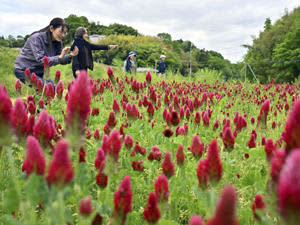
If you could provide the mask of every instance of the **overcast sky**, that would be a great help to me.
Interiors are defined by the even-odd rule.
[[[198,47],[220,52],[224,57],[234,62],[241,60],[246,51],[241,45],[244,44],[251,44],[252,40],[251,36],[257,36],[263,28],[265,19],[269,16],[273,22],[280,18],[284,13],[285,9],[291,10],[300,5],[300,0],[190,0],[128,0],[124,1],[120,0],[75,0],[71,1],[67,0],[50,0],[45,1],[29,0],[0,0],[0,35],[8,36],[10,34],[15,35],[24,35],[47,26],[52,18],[56,17],[60,17],[64,18],[71,14],[79,16],[85,16],[91,21],[99,22],[104,25],[108,25],[115,22],[128,25],[133,27],[143,34],[155,36],[162,31],[171,34],[173,40],[177,39],[190,40]]]

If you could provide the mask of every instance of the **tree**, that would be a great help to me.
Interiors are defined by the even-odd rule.
[[[271,28],[272,24],[271,23],[271,19],[268,17],[265,22],[264,29],[264,31],[269,31]]]
[[[158,32],[157,37],[165,41],[171,41],[172,39],[171,35],[168,33],[159,33]]]
[[[209,55],[207,51],[204,50],[206,49],[202,49],[194,51],[195,58],[198,63],[199,67],[199,68],[203,68],[208,67],[208,61],[210,56]]]
[[[215,70],[219,70],[219,71],[223,70],[226,66],[225,64],[226,64],[224,60],[222,60],[222,58],[215,56],[211,56],[208,61],[208,67],[211,69]]]
[[[72,14],[65,18],[66,23],[68,24],[69,28],[68,34],[66,36],[63,41],[65,44],[69,43],[74,39],[74,35],[77,28],[80,27],[84,27],[88,28],[89,24],[89,23],[88,19],[84,16],[81,16],[79,17],[73,14]]]
[[[137,36],[138,34],[137,30],[129,26],[124,25],[116,23],[109,25],[107,30],[108,34],[120,34],[129,35],[133,35]]]
[[[191,48],[191,44],[192,45],[194,46],[191,41],[183,41],[181,45],[181,47],[184,52],[189,52]]]
[[[299,66],[300,50],[299,36],[300,16],[300,6],[291,13],[286,12],[280,19],[276,21],[274,25],[271,25],[271,21],[268,17],[265,22],[264,31],[259,33],[259,37],[253,39],[253,42],[251,46],[247,46],[248,50],[245,58],[253,68],[261,83],[269,82],[274,77],[276,82],[293,82],[299,75]]]
[[[166,55],[166,62],[168,71],[179,72],[183,75],[188,75],[190,70],[190,51],[192,46],[192,72],[195,73],[198,69],[207,68],[218,70],[223,73],[231,74],[232,69],[232,64],[219,53],[214,51],[207,51],[204,49],[198,49],[191,41],[187,40],[183,41],[182,39],[172,41],[172,36],[168,33],[160,33],[155,37],[140,35],[137,30],[129,26],[116,23],[105,26],[100,24],[100,22],[88,21],[87,17],[70,14],[65,20],[69,27],[68,35],[63,39],[64,44],[70,45],[74,38],[74,33],[78,27],[84,27],[88,29],[90,34],[99,34],[106,35],[106,38],[98,43],[106,45],[113,44],[117,44],[118,48],[108,51],[97,51],[93,52],[94,59],[105,64],[123,66],[123,62],[127,57],[129,52],[135,49],[137,52],[137,62],[139,66],[148,67],[154,67],[155,63],[159,61],[159,56],[162,54]],[[5,46],[22,47],[29,36],[28,34],[24,37],[18,35],[17,38],[10,36],[6,40],[4,37],[0,37],[0,45]]]
[[[278,72],[276,81],[282,82],[283,81],[292,82],[297,78],[299,77],[300,73],[300,29],[298,26],[296,29],[288,33],[286,39],[275,47],[273,56],[274,60],[273,68],[275,68]]]

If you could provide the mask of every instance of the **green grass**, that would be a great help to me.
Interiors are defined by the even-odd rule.
[[[1,84],[6,86],[9,94],[13,97],[15,95],[14,86],[17,79],[16,78],[14,74],[14,62],[19,52],[19,50],[17,49],[12,49],[4,47],[0,47],[0,82]]]
[[[0,83],[6,86],[9,93],[11,97],[18,97],[16,95],[14,86],[17,79],[14,74],[14,63],[20,50],[18,49],[13,49],[4,47],[0,47]],[[54,66],[50,68],[50,76],[53,80],[56,70],[61,70],[62,77],[61,78],[65,86],[74,79],[72,72],[71,64],[66,65],[60,65]],[[89,71],[89,75],[95,79],[99,78],[103,78],[106,73],[106,66],[102,64],[95,63],[94,67],[94,71]],[[27,87],[26,85],[22,85],[22,89],[23,95],[32,94],[34,93],[32,89]]]
[[[16,96],[15,89],[14,85],[17,79],[14,74],[14,62],[20,50],[21,49],[16,49],[4,47],[0,47],[0,83],[6,86],[9,93],[11,97],[15,98],[20,96]],[[213,70],[203,69],[194,74],[191,78],[190,76],[185,77],[179,74],[174,73],[170,71],[168,74],[162,77],[153,75],[153,83],[159,82],[165,79],[175,80],[179,82],[186,81],[202,81],[208,83],[212,83],[217,80],[221,81],[222,77],[219,72]],[[71,63],[67,65],[60,65],[54,66],[50,68],[50,76],[53,80],[55,75],[56,70],[61,70],[62,77],[61,78],[65,86],[74,79],[72,73],[72,68]],[[94,71],[89,70],[88,72],[91,77],[95,80],[99,79],[107,78],[106,71],[107,65],[95,62],[94,63]],[[22,91],[24,96],[30,94],[34,94],[33,88],[29,88],[25,85],[22,85]],[[123,73],[122,67],[113,66],[114,72],[117,76],[123,77]],[[137,80],[140,81],[144,81],[145,72],[140,72],[132,76]]]
[[[159,225],[169,225],[188,224],[190,217],[195,214],[201,215],[205,220],[211,217],[214,213],[218,198],[224,186],[229,184],[234,186],[237,192],[237,210],[236,214],[241,224],[246,225],[259,224],[253,217],[251,205],[257,193],[261,194],[266,203],[267,208],[262,224],[281,224],[279,215],[276,209],[276,198],[273,190],[269,188],[270,172],[270,165],[266,158],[263,146],[258,145],[261,141],[262,136],[276,140],[281,136],[288,114],[283,110],[275,117],[271,110],[267,124],[268,129],[256,128],[256,124],[251,124],[250,119],[253,115],[256,119],[260,109],[260,105],[255,104],[253,96],[249,96],[242,100],[241,95],[251,94],[259,86],[252,84],[245,84],[221,83],[218,74],[212,71],[201,71],[198,76],[188,77],[172,74],[166,76],[152,75],[152,84],[161,98],[162,106],[156,110],[153,118],[149,118],[146,107],[139,107],[139,111],[143,115],[143,119],[133,121],[128,127],[124,129],[125,134],[129,134],[142,146],[146,148],[148,154],[153,145],[157,145],[162,153],[170,150],[173,163],[176,163],[176,152],[179,144],[183,144],[186,156],[184,167],[179,167],[175,164],[176,173],[169,181],[170,197],[160,220]],[[93,199],[93,208],[103,216],[106,225],[113,210],[113,195],[125,175],[130,175],[133,194],[132,211],[128,215],[127,224],[147,224],[143,218],[143,210],[146,204],[149,193],[154,191],[154,181],[158,175],[162,173],[161,162],[147,160],[146,156],[142,156],[138,154],[134,157],[129,156],[130,152],[123,146],[121,150],[118,164],[106,165],[107,171],[110,166],[115,168],[115,173],[109,174],[109,186],[103,190],[98,188],[95,182],[96,172],[94,168],[94,162],[97,149],[101,147],[101,139],[96,141],[93,137],[85,142],[86,164],[78,164],[78,153],[79,147],[70,151],[75,171],[75,176],[72,182],[63,188],[48,187],[42,177],[32,176],[28,179],[21,171],[22,164],[25,156],[25,148],[24,143],[15,143],[10,146],[5,146],[1,152],[0,167],[0,221],[4,224],[17,224],[17,220],[24,224],[64,224],[72,220],[72,224],[90,224],[92,217],[84,218],[78,214],[78,205],[81,198],[88,195]],[[186,136],[173,136],[169,138],[164,137],[162,133],[166,124],[162,118],[164,107],[164,97],[165,89],[159,85],[164,79],[173,92],[178,91],[180,87],[187,91],[193,90],[197,92],[201,89],[200,98],[204,91],[225,94],[224,98],[219,102],[214,101],[210,106],[203,105],[195,111],[201,112],[209,108],[213,109],[209,128],[204,127],[201,119],[201,125],[197,126],[190,120],[185,119],[180,122],[181,127],[188,122],[189,130]],[[224,171],[220,183],[212,184],[208,190],[199,189],[196,173],[198,162],[187,149],[191,144],[193,136],[197,133],[206,147],[215,137],[221,149],[220,154]],[[102,138],[104,125],[112,108],[112,102],[115,97],[119,103],[125,93],[128,97],[130,102],[137,104],[142,95],[149,96],[147,87],[138,94],[132,91],[130,84],[125,83],[106,88],[103,94],[92,98],[91,108],[99,108],[100,116],[89,116],[87,126],[93,135],[95,130],[99,129]],[[224,151],[222,140],[220,134],[223,118],[230,118],[232,122],[236,111],[242,114],[246,111],[248,126],[240,132],[235,140],[235,148],[230,152]],[[1,79],[1,84],[6,85],[10,96],[16,98],[14,87],[16,79],[11,70],[18,50],[2,48],[0,52],[1,61],[0,68],[6,76]],[[45,108],[65,130],[64,117],[61,111],[66,111],[66,101],[55,99]],[[60,69],[65,86],[65,94],[68,82],[73,80],[71,65],[63,66],[51,67],[51,76],[54,76],[56,69]],[[261,94],[257,98],[263,98],[265,94],[271,99],[271,104],[274,109],[280,94],[274,87],[267,91],[260,85]],[[95,70],[88,73],[94,80],[107,78],[105,65],[95,63]],[[257,147],[250,150],[247,145],[252,129],[256,129],[258,136],[256,140]],[[131,167],[131,160],[144,160],[145,172],[134,171]],[[125,122],[126,116],[121,113],[117,115],[117,129]],[[124,75],[120,68],[114,68],[115,75],[123,81]],[[145,73],[138,73],[133,77],[142,83],[145,79]],[[51,157],[49,148],[44,150],[48,166]],[[215,132],[212,128],[213,124],[218,119],[221,125]],[[34,91],[29,88],[24,88],[22,98]],[[271,125],[274,120],[277,124],[276,129],[271,129]],[[43,202],[43,210],[36,206],[39,202]],[[287,100],[291,106],[291,96],[287,95]],[[249,160],[244,157],[244,153],[249,153]],[[188,93],[189,98],[194,99],[193,93]],[[16,220],[12,218],[11,213],[16,214]],[[6,55],[5,63],[2,64],[2,58]],[[275,96],[271,97],[270,92],[276,92]],[[233,103],[232,107],[225,109],[228,105]],[[156,121],[155,125],[152,129],[152,121]],[[226,87],[221,90],[215,86]],[[232,95],[226,96],[231,89]],[[231,129],[235,128],[231,122]],[[174,132],[177,127],[172,127]],[[298,87],[296,94],[300,91]],[[215,84],[218,78],[219,82]]]

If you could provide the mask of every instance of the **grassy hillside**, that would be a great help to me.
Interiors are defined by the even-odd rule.
[[[300,86],[270,84],[266,85],[242,84],[215,82],[218,77],[217,73],[207,70],[189,77],[173,74],[164,77],[153,74],[151,84],[139,89],[138,93],[131,88],[131,83],[124,82],[124,78],[120,68],[114,68],[115,76],[122,78],[120,83],[107,86],[105,80],[100,81],[105,87],[102,92],[91,98],[89,90],[88,78],[84,75],[77,79],[69,99],[70,105],[78,107],[67,107],[67,102],[58,98],[50,99],[51,103],[45,106],[46,112],[31,111],[35,124],[32,130],[26,122],[28,115],[21,102],[14,104],[14,110],[10,115],[2,114],[12,118],[15,136],[5,123],[1,123],[0,144],[0,224],[37,224],[41,225],[56,224],[90,224],[96,213],[103,217],[103,224],[115,224],[114,193],[121,193],[122,188],[117,191],[121,182],[125,175],[130,176],[132,197],[126,225],[147,224],[143,216],[149,193],[155,190],[155,180],[163,173],[169,176],[167,198],[158,205],[161,215],[158,225],[187,225],[192,215],[197,214],[202,216],[205,223],[209,218],[213,218],[219,196],[226,185],[234,186],[229,197],[225,197],[225,206],[233,209],[225,217],[234,217],[233,211],[236,207],[236,218],[244,225],[280,225],[284,224],[277,209],[276,185],[281,181],[282,176],[293,177],[298,171],[290,171],[285,168],[296,168],[295,164],[290,164],[290,153],[279,178],[271,173],[271,154],[278,155],[276,148],[284,148],[285,144],[281,137],[285,130],[285,124],[293,123],[289,132],[293,138],[291,144],[297,138],[291,130],[297,131],[299,122],[292,114],[298,115],[299,103],[295,103],[299,93]],[[9,93],[15,101],[13,63],[19,50],[5,48],[0,51],[1,60],[0,64],[1,72],[0,83],[7,85]],[[113,125],[110,129],[116,129],[108,136],[108,149],[107,158],[100,161],[103,168],[95,168],[95,160],[99,148],[104,144],[102,140],[109,120]],[[251,206],[257,194],[261,195],[265,203],[265,209],[257,213],[261,219],[255,219]],[[72,80],[71,65],[52,67],[50,73],[53,78],[56,69],[61,69],[64,83]],[[92,201],[93,213],[89,216],[80,214],[81,201],[87,195]],[[89,74],[94,78],[107,78],[105,65],[95,64],[95,70]],[[133,116],[121,106],[125,95],[129,103],[138,106],[138,115]],[[29,156],[33,152],[43,152],[40,157],[32,156],[44,166],[28,168]],[[126,135],[131,135],[133,144],[131,149],[123,146],[118,129]],[[291,187],[287,188],[290,198],[296,196],[293,191],[297,186],[293,179],[282,180]],[[177,150],[181,143],[184,153],[184,165],[177,165]],[[115,119],[109,119],[115,98],[120,107],[120,112],[113,114]],[[161,160],[154,154],[155,160],[148,160],[154,146],[157,146],[161,155]],[[33,92],[32,88],[24,88],[21,98],[25,98]],[[108,184],[99,181],[97,174],[108,175]],[[25,142],[26,135],[35,135],[35,143]],[[140,73],[134,76],[139,81],[145,81],[145,73]],[[57,167],[57,183],[53,181],[53,164]],[[171,115],[171,121],[167,123],[163,117],[164,111]],[[86,108],[100,110],[98,115],[89,114]],[[74,168],[74,175],[66,182],[65,172],[69,171],[73,174]],[[203,100],[194,107],[189,102],[195,102],[196,96]],[[38,177],[31,172],[38,168],[43,168]],[[145,96],[148,106],[138,105]],[[152,93],[161,96],[161,100],[154,100]],[[198,122],[195,118],[197,114],[201,116],[202,111],[204,116]],[[169,153],[171,159],[168,167],[166,157]],[[268,103],[268,114],[262,111]],[[267,139],[266,147],[261,144],[263,139]],[[215,93],[215,96],[207,97],[206,93]],[[260,121],[256,121],[257,116],[266,118]],[[31,176],[22,171],[23,166],[26,172],[30,170]],[[233,121],[229,124],[224,125],[222,121]],[[288,120],[288,115],[291,108],[293,112]],[[248,141],[251,136],[253,141],[250,146]],[[82,119],[76,121],[76,113]],[[82,127],[86,133],[80,135]],[[73,118],[73,124],[66,118]],[[190,147],[196,144],[203,147]],[[58,127],[53,126],[54,119]],[[269,142],[273,147],[269,151]],[[135,168],[136,163],[142,167]],[[152,104],[153,113],[149,110]],[[50,145],[56,146],[54,151]],[[193,115],[187,116],[188,112]]]
[[[8,48],[4,47],[0,47],[0,82],[1,84],[6,86],[10,96],[15,96],[14,86],[17,79],[14,74],[14,62],[20,50],[18,49]],[[61,70],[62,77],[61,78],[66,86],[69,82],[73,80],[73,78],[71,64],[68,65],[58,65],[50,68],[50,76],[53,78],[56,70]],[[95,63],[95,67],[94,71],[90,71],[90,75],[94,78],[101,77],[105,74],[106,66],[102,64]],[[30,93],[32,92],[31,88],[28,88],[24,85],[22,86],[22,90],[25,94],[27,91]]]
[[[21,49],[16,49],[4,47],[0,47],[0,83],[6,86],[10,96],[16,98],[15,89],[15,83],[17,79],[14,74],[14,62],[20,50]],[[218,79],[221,80],[222,78],[219,72],[213,70],[203,69],[197,72],[193,77],[183,77],[182,75],[178,74],[169,73],[168,76],[172,76],[175,80],[179,81],[190,80],[201,80],[209,82],[213,82]],[[61,78],[64,82],[64,86],[67,87],[67,84],[74,79],[72,73],[71,63],[68,65],[58,65],[50,68],[50,77],[54,78],[55,71],[59,69],[62,75]],[[102,64],[94,62],[94,71],[89,71],[89,75],[94,79],[103,78],[107,78],[106,71],[107,65]],[[34,93],[32,89],[24,85],[22,87],[22,91],[24,95],[32,94]],[[139,81],[145,81],[145,72],[142,73],[137,73],[134,78]],[[116,76],[123,76],[123,72],[121,67],[113,67]],[[153,76],[153,82],[160,82],[164,77]]]
[[[94,56],[101,62],[108,65],[120,66],[127,56],[130,51],[136,51],[138,57],[137,62],[139,67],[149,67],[154,68],[155,64],[160,61],[160,55],[163,54],[167,56],[166,59],[167,67],[169,72],[178,73],[185,76],[189,75],[190,67],[190,51],[192,47],[192,69],[193,73],[199,72],[199,70],[207,68],[211,70],[216,70],[221,72],[224,76],[226,80],[239,78],[239,72],[242,68],[237,64],[233,64],[219,53],[211,50],[207,50],[202,46],[196,47],[191,41],[179,39],[174,41],[169,33],[152,34],[151,36],[141,34],[135,29],[126,25],[118,24],[112,24],[108,26],[104,26],[89,20],[84,16],[77,16],[71,13],[65,20],[69,26],[68,34],[66,36],[63,41],[64,45],[72,44],[75,32],[78,27],[84,27],[88,28],[89,34],[105,35],[107,37],[102,41],[106,44],[118,44],[119,47],[110,51],[97,51]],[[16,38],[10,35],[10,39],[5,39],[4,37],[0,37],[0,46],[5,46],[22,47],[29,36],[29,34],[24,37],[20,36]]]
[[[18,54],[19,50],[17,49],[13,49],[4,47],[0,47],[0,82],[1,84],[6,86],[8,90],[8,91],[13,97],[12,93],[14,93],[14,86],[16,79],[16,78],[13,71],[14,62]]]

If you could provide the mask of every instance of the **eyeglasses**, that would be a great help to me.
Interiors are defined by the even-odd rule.
[[[59,29],[59,33],[65,35],[67,35],[67,31],[63,31],[63,29]]]

